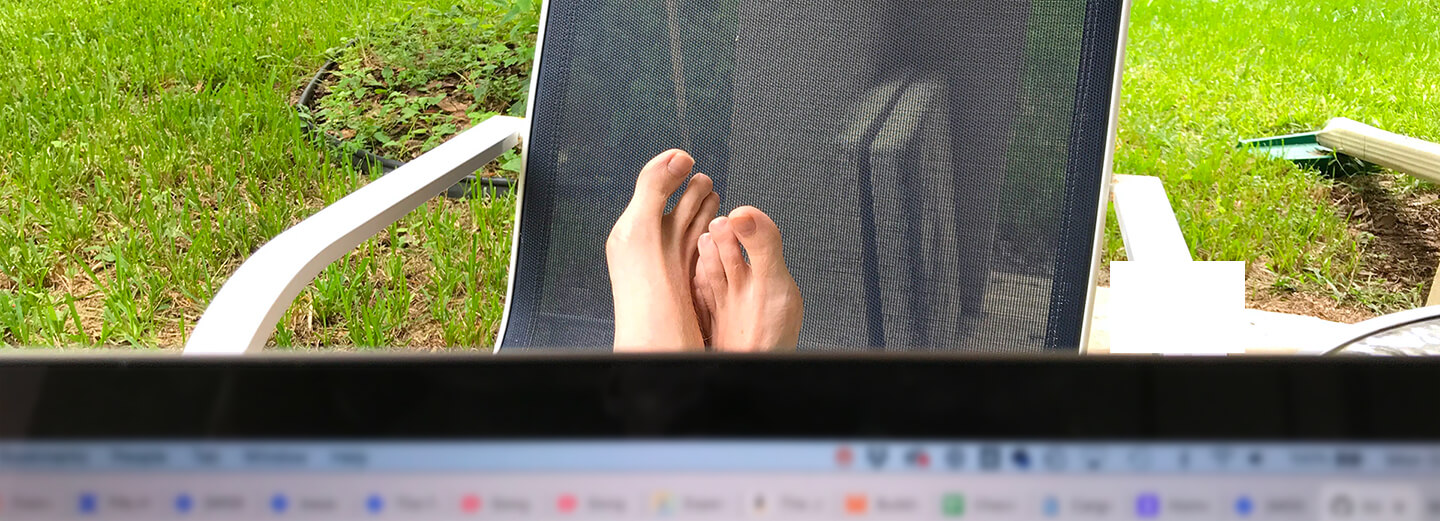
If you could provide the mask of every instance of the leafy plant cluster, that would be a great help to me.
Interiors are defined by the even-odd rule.
[[[302,108],[302,115],[328,134],[339,139],[348,152],[364,149],[384,157],[405,161],[422,154],[475,123],[497,114],[523,115],[538,18],[533,0],[458,0],[444,9],[426,8],[413,11],[400,20],[358,37],[349,45],[330,50],[337,64],[320,89],[313,106]],[[512,157],[507,169],[516,167]]]

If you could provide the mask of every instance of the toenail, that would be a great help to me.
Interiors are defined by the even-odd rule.
[[[684,167],[679,159],[683,155],[683,151],[673,152],[667,162],[667,170],[671,175],[680,176],[686,174],[688,169]]]
[[[753,217],[745,216],[740,216],[731,219],[732,225],[739,234],[745,236],[751,235],[756,229],[755,221]]]

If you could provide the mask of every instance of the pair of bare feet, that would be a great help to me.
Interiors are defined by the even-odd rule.
[[[726,216],[717,216],[719,198],[708,175],[698,173],[690,176],[695,160],[683,150],[669,150],[653,158],[640,172],[633,197],[607,238],[606,253],[615,307],[615,348],[616,352],[661,351],[763,351],[794,350],[803,313],[803,304],[797,285],[785,266],[779,229],[772,219],[755,207],[741,206]],[[690,182],[671,213],[664,213],[668,198],[689,178]]]

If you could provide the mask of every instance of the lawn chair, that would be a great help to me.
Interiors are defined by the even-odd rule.
[[[603,250],[607,232],[629,199],[639,167],[664,148],[686,148],[715,182],[723,213],[738,205],[753,204],[773,216],[784,233],[786,257],[807,303],[800,349],[952,349],[996,353],[1078,352],[1085,342],[1109,188],[1128,1],[1120,0],[1001,2],[906,0],[783,2],[756,0],[550,0],[542,9],[542,31],[526,119],[493,117],[287,230],[254,253],[218,292],[188,341],[186,353],[235,354],[260,350],[291,301],[325,266],[526,137],[507,305],[496,345],[498,349],[608,347],[613,335],[611,294]],[[1162,189],[1133,192],[1169,209]]]

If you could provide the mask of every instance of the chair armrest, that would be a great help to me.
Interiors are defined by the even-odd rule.
[[[229,355],[260,351],[291,302],[325,267],[477,169],[514,147],[528,129],[526,120],[497,115],[460,134],[440,146],[346,196],[270,240],[247,259],[217,292],[183,348],[186,355]]]
[[[1120,175],[1116,174],[1111,189],[1112,200],[1128,259],[1132,261],[1191,261],[1191,257],[1175,216],[1159,178],[1150,176]]]

